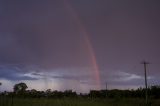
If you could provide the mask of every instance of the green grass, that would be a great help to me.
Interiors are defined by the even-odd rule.
[[[19,98],[14,98],[13,101],[13,106],[145,106],[145,100],[141,99],[97,99],[93,98],[95,99],[87,98],[89,99],[85,98],[71,98],[55,99],[46,99],[42,98],[38,99],[33,99],[25,98],[27,99]],[[152,100],[150,106],[160,106],[160,100]],[[12,102],[7,102],[9,103],[8,104],[4,106],[12,106],[11,103]]]

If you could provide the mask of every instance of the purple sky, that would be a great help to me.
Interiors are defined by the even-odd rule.
[[[92,56],[95,58],[99,70],[100,83],[101,89],[105,89],[105,84],[107,81],[109,89],[115,88],[126,89],[136,88],[144,85],[143,68],[141,61],[145,60],[151,63],[148,67],[148,73],[149,85],[160,84],[160,37],[160,1],[158,0],[78,0],[11,0],[0,0],[0,80],[2,83],[1,90],[12,90],[14,84],[20,82],[26,82],[29,88],[32,89],[44,90],[49,88],[55,90],[55,89],[60,90],[72,89],[81,92],[87,92],[91,89],[98,89],[95,76],[95,67]],[[85,37],[89,38],[87,43],[85,39]]]

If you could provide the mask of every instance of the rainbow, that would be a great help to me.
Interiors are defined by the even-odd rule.
[[[95,54],[93,48],[89,39],[89,34],[85,28],[83,24],[78,16],[78,15],[67,1],[68,0],[64,0],[64,4],[66,8],[66,9],[73,18],[77,25],[78,25],[79,29],[84,37],[84,39],[85,45],[88,51],[87,51],[89,54],[89,56],[93,71],[94,71],[94,78],[96,82],[97,88],[97,89],[101,89],[100,74],[99,68],[97,63]]]

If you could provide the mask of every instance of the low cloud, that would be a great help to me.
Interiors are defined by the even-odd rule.
[[[121,71],[119,72],[115,75],[117,78],[113,80],[118,81],[124,81],[125,82],[133,80],[142,79],[143,79],[143,77],[135,74],[124,72]]]
[[[3,66],[3,68],[1,65],[0,70],[0,78],[3,79],[15,81],[24,80],[35,80],[37,79],[29,76],[27,76],[23,75],[27,72],[22,71],[19,71],[19,68],[15,67],[7,67]]]

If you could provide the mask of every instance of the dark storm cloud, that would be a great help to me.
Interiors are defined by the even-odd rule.
[[[16,1],[14,2],[9,0],[5,2],[1,0],[3,8],[1,14],[1,40],[3,40],[0,49],[4,52],[1,52],[1,62],[12,63],[37,64],[49,66],[57,66],[59,67],[63,65],[66,66],[71,64],[75,65],[79,63],[74,64],[76,62],[73,57],[84,62],[84,61],[78,58],[77,52],[82,52],[77,50],[78,46],[77,41],[80,37],[71,18],[67,12],[65,6],[62,1],[45,1],[41,0],[37,2],[38,1]],[[90,33],[93,46],[97,55],[97,58],[100,66],[103,68],[102,64],[106,63],[111,65],[116,64],[123,60],[126,63],[131,60],[137,63],[136,59],[140,61],[145,58],[152,61],[153,57],[151,55],[158,56],[159,50],[157,47],[160,38],[158,37],[159,32],[158,28],[159,24],[159,10],[158,1],[145,1],[147,2],[139,1],[128,1],[124,0],[123,2],[117,1],[105,0],[107,1],[98,1],[94,0],[91,2],[87,1],[75,1],[71,0],[69,2],[74,8],[77,12],[80,18],[85,25],[86,29],[88,29]],[[79,57],[81,58],[85,56]],[[154,60],[159,61],[155,59]]]
[[[80,43],[83,43],[82,38],[77,31],[74,24],[69,16],[65,10],[64,6],[63,1],[57,2],[59,1],[46,1],[48,2],[41,1],[37,3],[36,1],[32,2],[30,1],[26,2],[20,1],[21,2],[16,1],[16,2],[9,1],[2,4],[6,7],[2,11],[1,16],[1,20],[2,24],[0,26],[0,30],[1,40],[3,40],[1,48],[1,53],[0,57],[2,58],[0,61],[2,63],[9,63],[13,64],[17,63],[26,64],[36,64],[41,65],[44,67],[58,67],[75,66],[79,64],[80,66],[85,64],[85,62],[81,62],[86,55],[78,55],[81,50]]]
[[[90,69],[84,69],[84,67],[91,67],[89,63],[89,55],[86,51],[86,47],[83,36],[81,32],[82,31],[73,17],[76,14],[71,14],[70,10],[67,10],[64,0],[30,0],[24,1],[14,0],[0,0],[0,65],[7,66],[6,70],[1,68],[0,72],[1,78],[17,80],[32,79],[28,76],[18,76],[18,74],[22,74],[36,72],[37,76],[41,72],[55,72],[61,75],[50,75],[55,79],[78,80],[83,83],[94,84],[94,80],[91,74],[93,71]],[[100,0],[66,0],[66,1],[78,16],[80,22],[88,32],[88,36],[94,51],[100,71],[101,80],[103,85],[107,82],[111,84],[120,85],[143,85],[143,67],[140,63],[144,58],[152,63],[148,68],[148,75],[155,78],[150,80],[150,83],[158,83],[158,77],[160,74],[160,61],[159,57],[160,51],[159,44],[160,46],[160,20],[159,22],[160,16],[159,12],[160,10],[160,1],[158,0]],[[9,65],[16,66],[21,70],[20,72],[14,69],[10,69]],[[61,71],[56,69],[61,68]],[[120,72],[124,73],[119,75]],[[73,70],[70,68],[76,68]]]

